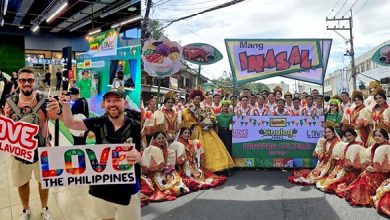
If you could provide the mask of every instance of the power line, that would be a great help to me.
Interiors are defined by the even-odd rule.
[[[161,30],[166,28],[176,22],[190,18],[195,16],[209,12],[220,9],[234,5],[241,2],[246,1],[244,0],[233,0],[229,2],[227,2],[222,4],[208,9],[197,13],[186,16],[176,19],[172,21],[161,29]]]
[[[182,5],[178,4],[180,5],[164,5],[167,6],[182,7],[197,5],[199,5],[212,2],[216,2],[218,0],[210,0],[208,1],[207,1],[195,3],[188,4]]]
[[[186,8],[188,9],[183,8],[179,9],[181,8],[170,8],[165,6],[165,7],[159,9],[167,10],[182,11],[192,11],[201,10],[205,9],[210,8],[210,6],[208,6],[197,8],[192,8],[190,9]],[[211,6],[211,7],[215,7],[216,6]]]
[[[162,2],[158,4],[156,3],[155,7],[157,7],[165,4],[173,0],[167,0],[163,2],[160,1],[158,2]]]
[[[345,16],[351,9],[352,11],[352,9],[359,0],[356,0],[352,5],[345,13],[343,16]]]
[[[366,0],[360,8],[355,12],[355,16],[359,13],[362,8],[368,3],[368,0]]]
[[[340,1],[341,0],[337,0],[336,4],[333,6],[331,12],[325,17],[329,17],[329,16],[333,11],[334,13],[334,9]]]
[[[341,13],[340,12],[344,7],[348,1],[349,0],[345,0],[344,4],[342,6],[339,10],[334,16],[337,16],[339,14],[337,13]]]

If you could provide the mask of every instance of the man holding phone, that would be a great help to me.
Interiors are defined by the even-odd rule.
[[[20,89],[20,93],[9,97],[5,106],[5,116],[14,120],[15,121],[24,121],[30,123],[39,125],[39,131],[37,136],[38,142],[38,147],[50,146],[48,122],[48,119],[57,119],[61,113],[58,102],[53,97],[49,97],[47,103],[43,95],[38,93],[36,90],[36,80],[33,73],[30,69],[24,68],[18,71],[18,85]],[[42,209],[42,218],[45,220],[53,220],[47,206],[48,202],[49,189],[42,189],[39,178],[40,176],[37,150],[36,149],[34,160],[32,163],[16,157],[12,158],[11,167],[11,173],[14,184],[18,189],[19,196],[23,207],[23,211],[20,217],[21,220],[29,220],[31,213],[29,206],[29,202],[30,188],[29,184],[32,172],[37,180]]]
[[[140,122],[135,119],[139,117],[124,112],[128,104],[124,92],[118,89],[112,89],[103,96],[103,107],[106,112],[103,116],[85,119],[83,120],[73,118],[69,102],[70,100],[68,96],[59,96],[59,102],[63,107],[63,111],[61,118],[67,128],[78,130],[91,130],[96,136],[96,144],[114,144],[123,143],[131,139],[135,141],[136,148],[127,153],[127,159],[130,163],[135,164],[136,180],[136,184],[126,184],[90,186],[89,192],[94,198],[94,208],[95,212],[100,218],[107,219],[114,219],[117,213],[118,219],[127,219],[136,220],[141,219],[141,208],[139,195],[140,185],[140,167],[139,163],[141,159],[140,148],[141,148],[140,137],[140,131],[141,129]]]

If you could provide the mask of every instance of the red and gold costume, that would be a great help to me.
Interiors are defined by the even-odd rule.
[[[327,192],[332,192],[336,193],[340,197],[344,198],[344,192],[347,186],[351,184],[359,175],[361,171],[350,167],[346,167],[346,153],[348,149],[351,145],[357,145],[364,146],[363,142],[358,142],[356,141],[352,143],[349,143],[343,148],[340,156],[335,163],[334,167],[327,177],[321,179],[316,182],[316,186],[321,190]]]
[[[329,141],[324,141],[324,143],[322,143],[322,149],[320,152],[316,152],[317,155],[319,160],[316,167],[312,170],[307,169],[303,169],[295,171],[293,171],[291,176],[288,177],[288,181],[292,182],[293,183],[305,185],[312,185],[316,183],[316,181],[326,176],[334,165],[334,162],[331,157],[332,155],[333,149],[339,142],[340,144],[340,140],[338,137],[334,137],[333,140]]]
[[[219,176],[215,174],[203,167],[201,160],[204,152],[201,146],[200,141],[196,140],[192,141],[193,140],[186,140],[180,137],[178,141],[185,146],[186,159],[181,166],[181,175],[183,179],[184,184],[191,190],[195,190],[206,189],[218,186],[224,183],[228,179],[223,176]]]
[[[358,178],[353,181],[345,190],[345,198],[351,205],[356,206],[354,205],[363,206],[373,206],[372,196],[374,196],[376,191],[382,183],[385,180],[390,176],[385,173],[375,171],[375,172],[364,171],[360,174]],[[389,145],[385,142],[381,144],[375,144],[371,147],[369,149],[371,153],[371,162],[375,155],[377,148],[383,145]]]

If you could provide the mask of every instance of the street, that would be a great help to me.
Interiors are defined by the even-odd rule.
[[[285,173],[276,168],[271,170],[235,170],[233,174],[224,185],[213,189],[194,192],[181,197],[174,201],[163,202],[159,203],[151,203],[142,209],[142,219],[148,220],[155,219],[183,220],[198,219],[228,220],[229,219],[273,219],[277,220],[298,219],[314,219],[318,220],[325,219],[329,220],[342,219],[386,219],[386,217],[377,213],[376,209],[372,208],[358,207],[352,207],[344,200],[337,197],[336,195],[323,193],[315,188],[315,186],[299,186],[288,183],[287,178],[290,172]]]

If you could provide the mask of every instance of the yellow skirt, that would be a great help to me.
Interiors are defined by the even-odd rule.
[[[197,136],[201,142],[204,152],[204,167],[209,170],[213,172],[220,171],[234,167],[234,162],[223,143],[216,133],[213,129],[206,130],[202,130],[201,126],[196,126]]]

